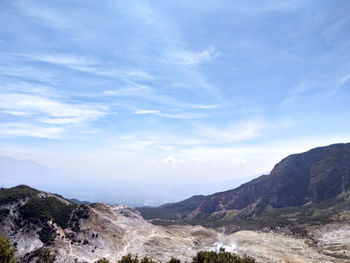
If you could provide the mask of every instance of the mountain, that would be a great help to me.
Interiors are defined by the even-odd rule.
[[[268,175],[261,176],[232,190],[217,193],[207,196],[195,196],[178,203],[166,204],[156,208],[148,207],[142,207],[138,209],[145,218],[154,220],[154,222],[164,224],[179,222],[210,224],[216,225],[238,223],[243,219],[245,225],[250,220],[255,227],[259,222],[265,225],[274,225],[279,218],[281,223],[303,223],[307,221],[313,222],[335,220],[338,213],[349,213],[350,205],[349,201],[350,179],[350,143],[345,144],[336,144],[324,147],[315,148],[304,153],[290,155],[278,163]],[[284,219],[280,214],[284,212]],[[298,215],[288,217],[294,213]],[[272,222],[265,222],[268,218]]]
[[[222,247],[242,255],[246,254],[255,258],[257,262],[349,262],[350,258],[349,236],[350,202],[349,192],[350,178],[350,144],[337,144],[331,146],[316,148],[304,153],[288,156],[275,166],[271,173],[255,179],[235,189],[207,196],[197,195],[180,202],[154,207],[135,208],[122,205],[109,205],[98,203],[86,204],[65,198],[59,195],[38,190],[25,185],[0,189],[0,236],[7,236],[16,249],[16,258],[18,262],[36,262],[44,250],[56,255],[56,262],[94,262],[103,256],[114,262],[127,253],[131,253],[149,257],[166,263],[174,256],[188,262],[199,250],[214,250]]]
[[[88,205],[83,204],[78,205],[59,195],[37,190],[21,184],[14,188],[0,188],[0,236],[8,236],[15,249],[15,254],[17,261],[22,263],[47,262],[53,261],[37,261],[40,256],[49,253],[57,258],[54,262],[67,263],[75,262],[80,263],[87,262],[92,263],[101,258],[106,258],[112,262],[116,262],[124,255],[130,253],[148,257],[161,262],[168,262],[173,257],[177,257],[183,262],[190,262],[192,257],[199,251],[208,250],[217,250],[221,247],[230,252],[255,257],[257,263],[268,262],[337,262],[342,263],[349,262],[350,256],[348,248],[348,239],[350,232],[348,225],[325,225],[308,232],[309,237],[297,237],[283,232],[241,231],[230,234],[226,234],[221,231],[201,226],[182,225],[170,226],[156,226],[145,220],[135,208],[121,205],[92,204]],[[168,208],[182,210],[187,207],[180,207],[191,202],[190,210],[197,206],[197,203],[203,201],[204,196],[196,196],[175,207],[169,204]]]

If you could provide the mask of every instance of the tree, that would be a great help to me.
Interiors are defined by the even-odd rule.
[[[209,251],[199,251],[195,257],[193,258],[192,263],[254,263],[256,262],[253,258],[246,256],[241,257],[233,253],[227,252],[226,253],[225,249],[221,248],[219,252]]]
[[[0,237],[0,263],[16,263],[16,261],[14,257],[14,253],[15,251],[11,243],[10,242],[9,238],[5,237]]]
[[[142,259],[141,258],[139,262],[142,263],[156,263],[156,262],[152,260],[153,259],[146,257],[148,256],[144,256]]]
[[[169,263],[180,263],[182,262],[178,259],[173,257],[174,258],[169,259],[171,260],[167,262]]]
[[[107,258],[104,258],[100,259],[94,262],[97,263],[109,263],[109,260],[105,259]]]
[[[129,254],[126,255],[121,258],[118,262],[119,263],[139,263],[139,261],[138,256],[134,256],[129,253]]]
[[[53,263],[55,261],[56,257],[56,256],[51,254],[49,249],[45,248],[41,248],[43,249],[40,249],[39,256],[36,262],[37,263]]]

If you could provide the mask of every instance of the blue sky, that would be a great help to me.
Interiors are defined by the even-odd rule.
[[[5,1],[0,1],[0,155],[23,159],[29,159],[51,167],[64,170],[79,178],[111,182],[121,178],[133,181],[162,181],[180,184],[184,181],[203,182],[223,181],[255,175],[271,170],[274,164],[288,154],[303,151],[316,146],[350,141],[350,51],[350,1],[344,1],[150,1]]]

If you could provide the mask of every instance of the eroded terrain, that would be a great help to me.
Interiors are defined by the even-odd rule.
[[[276,232],[241,231],[228,235],[218,231],[200,226],[170,226],[166,227],[153,225],[141,217],[138,211],[133,208],[124,206],[114,206],[99,204],[90,208],[90,217],[86,219],[80,219],[80,230],[75,238],[82,242],[72,242],[69,237],[70,231],[66,229],[64,230],[54,224],[57,234],[54,245],[50,249],[56,254],[58,262],[92,262],[104,256],[114,262],[127,253],[137,254],[141,256],[145,255],[160,261],[167,261],[172,257],[176,257],[184,261],[189,261],[200,250],[213,250],[223,247],[228,251],[236,252],[241,255],[247,254],[256,258],[257,262],[292,262],[296,263],[307,262],[349,262],[350,226],[330,225],[317,229],[313,229],[312,238],[300,238]],[[13,242],[17,242],[17,248],[19,257],[43,245],[35,233],[23,233],[19,231],[11,237]]]

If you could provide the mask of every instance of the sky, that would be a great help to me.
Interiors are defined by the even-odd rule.
[[[231,1],[90,1],[19,1],[1,0],[0,8],[0,155],[20,160],[29,160],[59,172],[47,173],[47,181],[60,183],[66,194],[88,199],[119,200],[118,194],[127,193],[131,201],[137,194],[144,204],[158,204],[163,202],[180,200],[193,194],[204,194],[232,188],[259,175],[269,172],[278,161],[290,154],[305,151],[311,148],[341,142],[350,142],[350,2],[345,0]],[[2,182],[4,186],[24,182],[36,186],[40,181],[29,174],[25,180],[20,176]],[[63,174],[71,180],[69,190],[62,181]],[[121,184],[128,187],[120,191]]]

